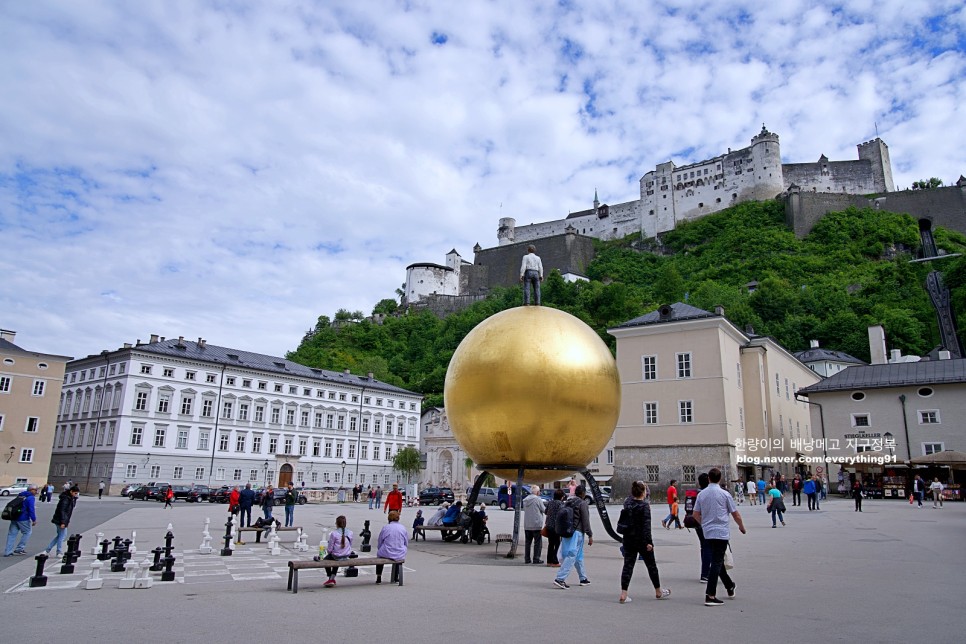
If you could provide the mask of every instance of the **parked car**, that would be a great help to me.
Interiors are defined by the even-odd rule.
[[[222,486],[218,488],[211,490],[207,500],[211,503],[228,503],[229,499],[229,495],[232,489],[230,486]]]
[[[507,485],[501,485],[498,490],[499,507],[503,510],[507,510],[512,508],[511,498],[510,493],[515,495],[516,489],[515,483],[512,487],[512,492],[508,492]],[[524,485],[522,491],[522,498],[524,498],[530,494],[528,485]]]
[[[186,502],[200,502],[208,500],[210,493],[210,487],[203,485],[193,485],[190,489],[185,499]]]
[[[174,500],[186,500],[191,491],[191,487],[184,485],[173,485],[174,496]]]
[[[477,497],[477,503],[482,503],[486,505],[491,505],[495,506],[499,504],[498,492],[496,488],[488,487],[482,487]]]
[[[453,503],[455,499],[452,489],[447,487],[428,487],[420,491],[419,496],[419,501],[420,505],[440,505],[444,502],[448,502]]]
[[[134,499],[142,500],[155,499],[160,492],[160,489],[156,486],[148,485],[144,485],[139,487],[129,494],[129,498]]]
[[[8,496],[12,495],[15,496],[19,494],[27,489],[29,484],[27,483],[18,483],[5,488],[0,491],[0,496]]]

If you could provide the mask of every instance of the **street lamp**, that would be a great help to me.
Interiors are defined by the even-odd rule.
[[[345,482],[345,469],[347,464],[344,460],[341,462],[342,472],[342,483],[344,486]]]
[[[264,486],[267,487],[268,483],[267,472],[269,465],[269,464],[268,460],[265,460],[263,464],[264,476]]]

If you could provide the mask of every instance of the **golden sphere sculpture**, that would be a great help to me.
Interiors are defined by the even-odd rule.
[[[444,394],[449,423],[459,444],[480,468],[514,482],[517,478],[517,466],[554,466],[557,470],[525,469],[525,481],[536,483],[555,481],[583,468],[602,452],[616,427],[620,403],[620,381],[616,363],[607,346],[588,325],[563,311],[539,306],[524,306],[502,311],[479,324],[463,339],[451,359],[445,379]]]

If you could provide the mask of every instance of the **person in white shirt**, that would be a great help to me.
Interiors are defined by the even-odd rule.
[[[747,498],[749,499],[750,505],[755,505],[757,500],[757,486],[755,480],[751,476],[746,484],[747,494]]]
[[[540,283],[543,279],[543,268],[541,258],[535,254],[535,246],[529,245],[527,254],[523,257],[520,272],[520,280],[523,284],[524,290],[524,305],[530,305],[531,301],[530,291],[532,283],[535,292],[536,305],[541,305],[541,296]]]
[[[943,492],[944,486],[936,477],[929,487],[933,496],[933,508],[942,507],[943,501]]]

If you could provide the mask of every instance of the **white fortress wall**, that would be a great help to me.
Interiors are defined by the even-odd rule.
[[[407,268],[406,285],[406,299],[411,303],[417,302],[429,295],[435,294],[444,295],[459,295],[458,273],[446,267],[430,264],[414,264]]]

